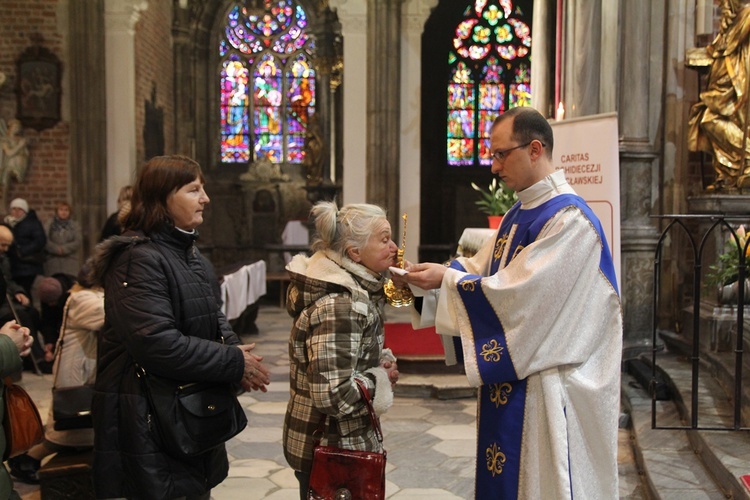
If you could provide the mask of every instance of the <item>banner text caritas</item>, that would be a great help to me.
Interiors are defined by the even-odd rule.
[[[601,172],[601,163],[583,163],[589,161],[589,153],[581,153],[565,154],[560,156],[560,160],[563,165],[555,168],[564,170],[567,179],[570,185],[583,184],[602,184],[603,180],[602,175],[589,175]]]

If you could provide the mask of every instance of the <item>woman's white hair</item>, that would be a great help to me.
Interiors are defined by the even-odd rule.
[[[352,248],[364,248],[376,226],[386,218],[386,213],[380,206],[369,204],[347,204],[339,209],[335,202],[323,201],[314,205],[310,213],[311,218],[315,225],[315,233],[311,247],[313,251],[329,249],[342,256],[347,256],[347,251]]]

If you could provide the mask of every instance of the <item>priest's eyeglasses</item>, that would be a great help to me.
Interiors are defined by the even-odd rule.
[[[533,140],[523,144],[503,150],[498,150],[492,153],[492,157],[497,161],[501,163],[507,158],[508,154],[514,150],[523,148],[529,146],[533,141]],[[544,146],[543,142],[542,144],[543,148]]]

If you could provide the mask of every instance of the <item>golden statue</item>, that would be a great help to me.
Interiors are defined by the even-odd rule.
[[[693,151],[703,151],[712,154],[716,180],[707,190],[716,191],[750,187],[750,171],[748,135],[748,117],[750,113],[750,83],[748,67],[750,63],[750,7],[740,0],[721,0],[721,23],[718,35],[710,45],[703,49],[695,49],[688,57],[688,65],[692,67],[710,65],[706,90],[700,94],[700,101],[691,108],[688,133],[688,150]]]

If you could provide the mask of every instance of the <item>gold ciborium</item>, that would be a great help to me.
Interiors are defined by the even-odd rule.
[[[384,291],[387,303],[394,307],[402,307],[412,305],[414,301],[414,297],[408,286],[401,288],[396,287],[392,280],[388,279],[384,286]],[[404,260],[403,258],[405,250],[407,219],[407,215],[405,212],[402,216],[404,223],[401,246],[397,252],[397,262],[395,266],[404,270]]]

